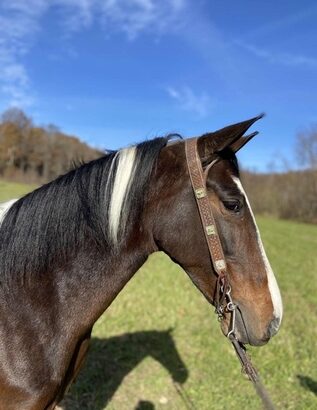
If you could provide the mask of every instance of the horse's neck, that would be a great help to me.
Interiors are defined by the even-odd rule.
[[[136,272],[144,263],[148,257],[148,253],[142,249],[135,249],[125,249],[124,251],[108,255],[102,255],[98,252],[93,252],[89,251],[89,254],[78,256],[72,265],[71,271],[62,270],[56,274],[57,278],[58,286],[63,297],[62,303],[65,308],[64,314],[68,316],[67,307],[71,303],[74,314],[69,319],[73,321],[74,327],[78,322],[85,328],[90,328],[99,317],[110,305],[119,293]]]

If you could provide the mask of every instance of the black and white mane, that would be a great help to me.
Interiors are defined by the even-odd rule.
[[[114,152],[83,165],[76,169],[43,186],[14,203],[7,212],[0,227],[0,282],[13,276],[23,276],[30,272],[39,274],[46,272],[57,258],[66,261],[78,248],[84,237],[93,239],[103,248],[114,249],[119,246],[122,239],[132,223],[141,214],[145,194],[153,167],[161,150],[172,136],[167,136],[143,142],[137,145]]]

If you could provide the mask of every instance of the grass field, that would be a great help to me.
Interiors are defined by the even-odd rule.
[[[11,182],[9,183],[2,180],[0,180],[0,201],[4,201],[18,197],[19,197],[27,193],[33,188],[35,188],[35,186],[17,183],[13,183]]]
[[[95,325],[90,352],[85,366],[63,403],[64,410],[101,410],[105,408],[114,410],[137,409],[141,410],[168,409],[261,409],[261,405],[251,385],[240,372],[240,366],[229,343],[221,334],[218,323],[212,309],[191,283],[183,271],[162,254],[154,254],[120,294],[111,306]],[[317,409],[317,351],[316,347],[317,323],[317,226],[301,224],[260,217],[258,221],[265,245],[280,286],[284,303],[284,320],[279,334],[265,347],[250,349],[254,364],[260,371],[262,378],[272,397],[277,409]],[[0,198],[9,199],[3,182],[0,186]]]

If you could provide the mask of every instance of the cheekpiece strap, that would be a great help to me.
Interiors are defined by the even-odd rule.
[[[192,138],[185,141],[185,146],[187,165],[192,185],[202,224],[212,263],[215,270],[218,276],[216,293],[215,298],[215,304],[216,308],[221,305],[225,296],[228,287],[227,270],[224,254],[216,225],[206,187],[206,181],[198,152],[197,143],[197,138]]]

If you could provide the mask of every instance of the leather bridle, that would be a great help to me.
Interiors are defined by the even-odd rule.
[[[226,311],[231,313],[231,322],[227,337],[231,338],[235,336],[235,311],[237,306],[233,302],[231,296],[231,288],[224,254],[219,235],[217,229],[210,201],[207,194],[206,183],[208,174],[213,162],[203,170],[197,147],[197,138],[193,138],[185,141],[185,147],[187,164],[191,182],[199,212],[209,252],[212,264],[217,275],[217,280],[214,295],[213,305],[220,321],[222,320]]]
[[[216,225],[210,201],[208,197],[206,184],[207,180],[208,172],[215,162],[212,162],[203,170],[197,147],[197,138],[185,139],[185,148],[187,165],[193,190],[198,208],[212,264],[217,276],[217,280],[214,295],[213,302],[219,321],[224,318],[225,313],[231,313],[230,324],[227,335],[233,345],[238,356],[243,370],[254,385],[257,392],[261,398],[266,409],[271,410],[275,408],[268,394],[260,380],[257,370],[253,366],[250,359],[247,355],[244,345],[237,340],[235,333],[235,318],[237,306],[233,301],[231,295],[231,289],[225,257]]]

